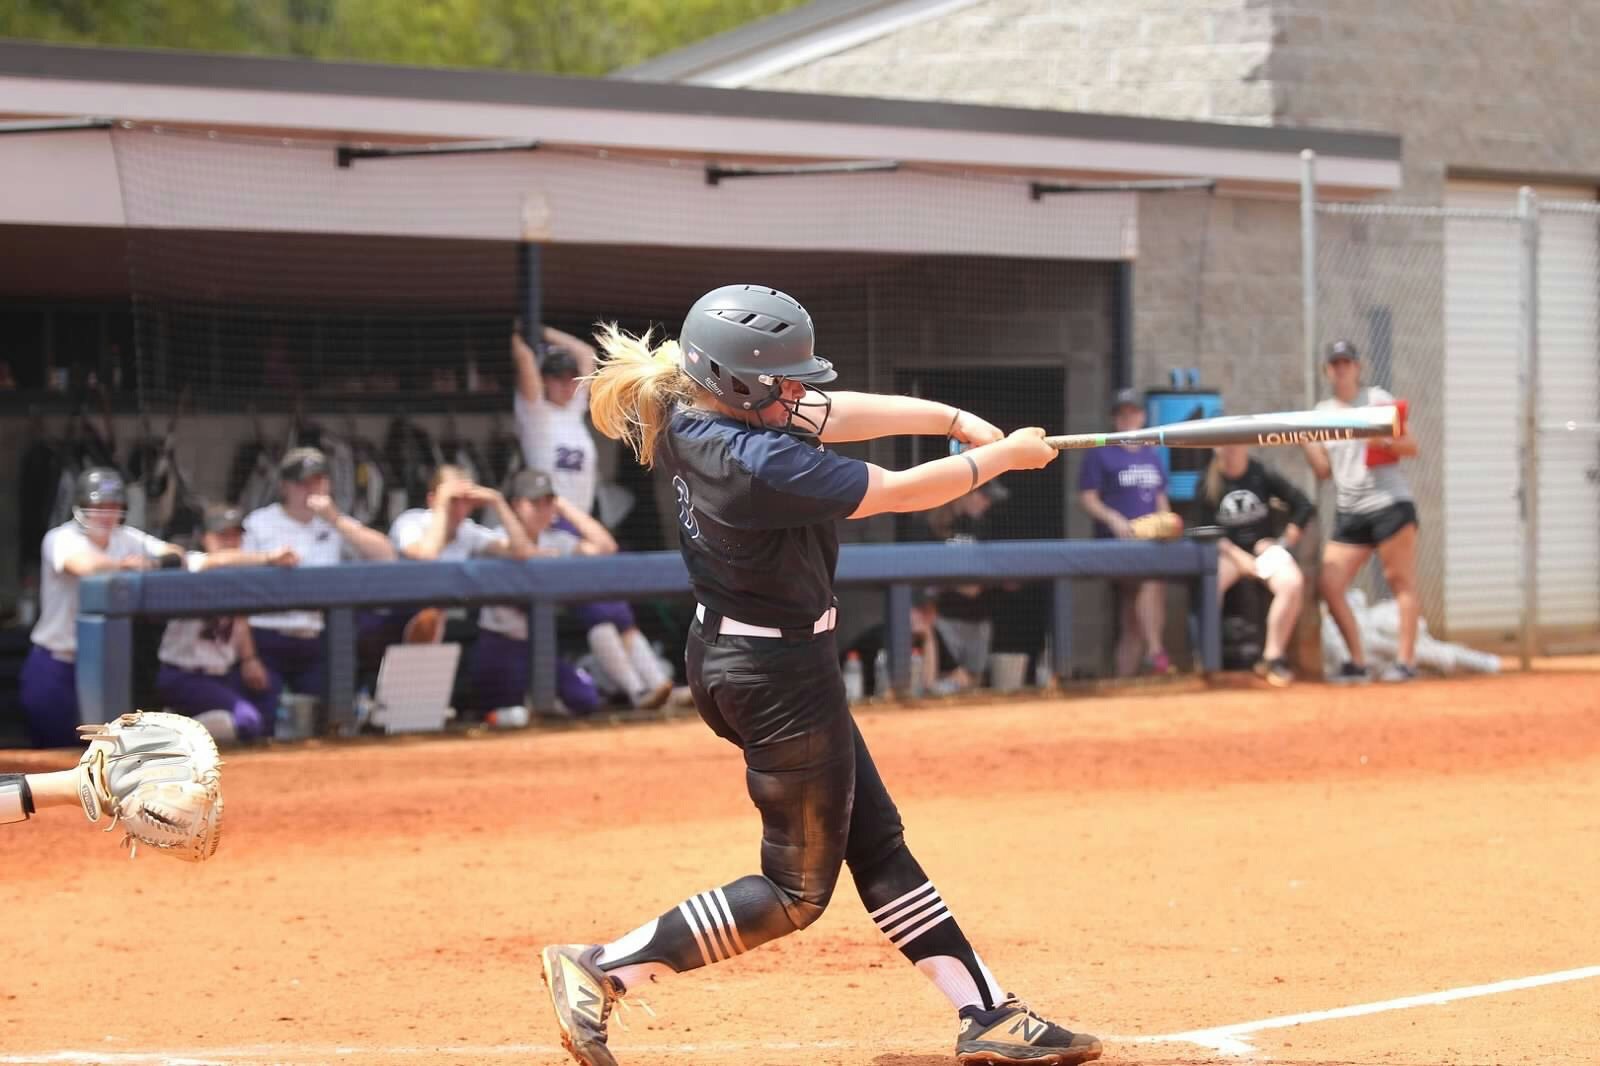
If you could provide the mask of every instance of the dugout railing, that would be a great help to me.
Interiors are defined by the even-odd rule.
[[[285,610],[323,610],[328,668],[322,731],[347,733],[355,726],[354,693],[357,681],[356,610],[424,604],[441,606],[520,605],[529,613],[530,705],[538,711],[554,707],[557,613],[562,604],[601,600],[689,597],[687,571],[677,551],[521,561],[481,560],[458,563],[359,563],[305,569],[228,568],[193,574],[179,570],[117,573],[86,578],[81,584],[76,671],[81,721],[101,723],[133,709],[134,621],[225,614],[257,614]],[[913,585],[1042,581],[1052,583],[1051,663],[1071,663],[1074,580],[1161,578],[1189,586],[1190,633],[1205,673],[1221,668],[1216,543],[1198,538],[1175,541],[1011,541],[952,546],[940,544],[849,545],[841,548],[836,587],[882,587],[886,597],[885,635],[893,690],[909,692],[911,653],[910,613]]]

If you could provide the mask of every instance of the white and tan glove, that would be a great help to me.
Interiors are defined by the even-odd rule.
[[[205,727],[191,718],[164,712],[134,712],[107,724],[78,727],[89,745],[77,766],[77,792],[86,817],[97,824],[107,813],[113,818],[108,833],[120,824],[126,833],[123,842],[134,855],[141,844],[183,861],[201,862],[213,855],[219,843],[223,804],[219,750]]]

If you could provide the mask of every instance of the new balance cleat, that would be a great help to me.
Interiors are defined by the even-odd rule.
[[[1087,1034],[1074,1033],[1041,1017],[1013,996],[992,1010],[986,1011],[976,1007],[962,1008],[961,1025],[956,1047],[956,1057],[961,1064],[1015,1064],[1019,1066],[1073,1066],[1100,1058],[1102,1051],[1101,1041]]]
[[[557,945],[544,948],[542,954],[543,975],[561,1032],[562,1043],[577,1062],[585,1066],[616,1066],[616,1060],[607,1047],[607,1022],[614,1006],[621,994],[621,985],[603,973],[598,966],[599,946],[575,945]]]

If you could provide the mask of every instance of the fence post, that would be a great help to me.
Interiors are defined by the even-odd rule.
[[[1539,323],[1538,264],[1540,240],[1539,198],[1532,188],[1525,186],[1519,190],[1518,212],[1521,222],[1521,259],[1519,275],[1520,355],[1522,386],[1522,447],[1519,495],[1522,541],[1522,592],[1520,650],[1520,666],[1526,671],[1538,649],[1538,537],[1539,345]]]
[[[910,615],[912,603],[912,587],[905,583],[892,583],[886,591],[885,641],[891,685],[896,696],[903,699],[911,696],[911,658],[912,636],[910,628]]]
[[[532,709],[536,714],[547,714],[555,709],[558,693],[557,664],[557,606],[553,601],[538,599],[528,604],[529,667],[530,685],[529,697]]]
[[[1052,629],[1050,650],[1051,672],[1055,681],[1059,683],[1072,677],[1071,661],[1072,649],[1073,597],[1072,578],[1058,577],[1053,580]]]
[[[1301,213],[1304,406],[1308,410],[1316,404],[1318,387],[1317,330],[1317,234],[1316,215],[1315,152],[1308,149],[1301,152]]]
[[[320,695],[323,701],[323,720],[315,731],[346,735],[354,731],[356,723],[354,704],[355,689],[358,677],[357,632],[354,609],[346,606],[326,608],[322,637],[325,667],[324,690]]]

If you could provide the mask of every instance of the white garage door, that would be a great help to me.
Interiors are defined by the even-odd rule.
[[[1520,252],[1515,233],[1465,221],[1452,221],[1446,228],[1446,620],[1451,633],[1512,631],[1520,618],[1521,571],[1517,490],[1520,434],[1519,329],[1517,306]],[[1600,239],[1594,215],[1550,210],[1541,214],[1540,299],[1541,420],[1593,423],[1600,412]],[[1589,475],[1596,463],[1596,441],[1591,432],[1541,436],[1538,532],[1540,627],[1565,631],[1600,628],[1600,488]],[[1452,181],[1446,194],[1449,206],[1514,210],[1518,188],[1512,184]],[[1536,186],[1542,202],[1595,201],[1594,188]]]

